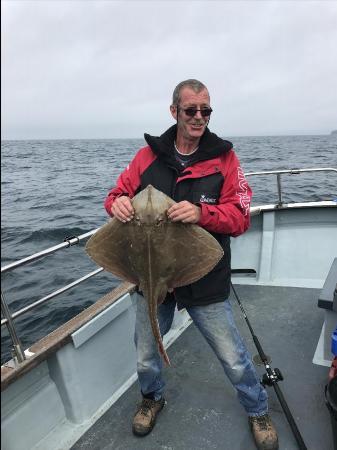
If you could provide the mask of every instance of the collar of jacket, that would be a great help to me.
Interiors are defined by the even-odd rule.
[[[184,170],[176,160],[174,156],[174,142],[176,138],[177,130],[177,125],[173,125],[159,137],[150,135],[145,133],[144,137],[146,141],[156,155],[167,164],[174,167],[179,171]],[[215,134],[211,132],[207,127],[203,135],[200,140],[198,150],[191,161],[190,165],[200,161],[216,158],[229,151],[234,147],[231,142],[220,138]]]

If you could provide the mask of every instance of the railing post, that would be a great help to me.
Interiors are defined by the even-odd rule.
[[[278,197],[279,201],[278,202],[278,206],[281,207],[283,203],[282,199],[282,195],[281,178],[281,174],[279,173],[277,173],[277,183],[278,193]]]
[[[1,309],[4,316],[6,317],[7,321],[7,327],[14,346],[14,352],[18,362],[20,363],[24,361],[26,358],[22,345],[18,336],[15,329],[8,306],[5,300],[3,292],[1,290]]]

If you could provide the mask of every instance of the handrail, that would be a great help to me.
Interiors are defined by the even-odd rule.
[[[316,172],[321,172],[328,171],[337,172],[337,168],[327,167],[329,168],[320,168],[296,169],[274,170],[269,171],[255,172],[245,173],[246,178],[248,176],[272,175],[276,175],[277,179],[278,206],[280,208],[283,204],[282,194],[281,175],[287,174],[294,175],[303,173]]]
[[[15,319],[25,313],[29,311],[51,299],[62,293],[67,291],[86,280],[96,275],[104,270],[102,267],[90,273],[59,289],[29,305],[17,311],[11,315],[11,319]],[[1,319],[1,326],[8,323],[8,319]]]
[[[295,169],[276,170],[257,172],[253,172],[245,173],[245,176],[260,175],[264,175],[275,174],[273,175],[282,174],[298,174],[308,172],[330,171],[337,172],[337,168],[333,168],[330,167],[326,168],[319,168],[301,169],[293,168]]]
[[[34,254],[30,256],[14,262],[2,267],[1,268],[1,274],[39,259],[50,254],[52,254],[61,249],[66,248],[70,248],[68,247],[78,244],[82,240],[87,238],[94,234],[99,229],[97,228],[81,235],[77,237],[73,237],[65,238],[63,243],[57,245],[49,248],[40,252]]]
[[[1,303],[5,318],[1,320],[1,326],[6,324],[14,346],[13,350],[16,355],[18,362],[22,362],[26,357],[14,327],[13,320],[25,313],[66,291],[94,276],[104,270],[102,267],[92,272],[57,290],[21,309],[11,314],[2,292],[1,293]],[[64,248],[70,247],[91,236],[98,231],[98,228],[78,236],[74,236],[65,238],[64,242],[22,259],[1,267],[1,274],[5,273],[54,253]],[[258,172],[251,172],[245,173],[245,176],[276,175],[279,201],[277,206],[282,206],[282,198],[281,175],[288,174],[293,175],[308,172],[321,172],[328,171],[337,172],[337,168],[326,167],[326,168],[291,169],[266,171]]]
[[[1,291],[1,309],[5,318],[1,320],[1,327],[6,324],[13,344],[12,352],[14,365],[23,362],[27,357],[24,351],[20,340],[16,332],[14,324],[14,319],[68,290],[103,271],[104,269],[100,267],[100,268],[51,293],[44,297],[13,313],[10,312],[2,290]],[[98,228],[78,236],[66,237],[63,243],[57,245],[5,266],[1,267],[1,274],[15,269],[24,265],[42,258],[48,255],[52,254],[61,249],[70,247],[77,244],[81,241],[93,235],[100,228]]]

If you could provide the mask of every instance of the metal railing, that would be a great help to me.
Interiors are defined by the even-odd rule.
[[[4,295],[1,289],[1,310],[4,317],[1,321],[1,327],[7,324],[8,331],[13,344],[12,353],[13,361],[20,363],[24,361],[26,357],[22,344],[16,332],[14,324],[14,319],[55,297],[71,289],[81,283],[103,271],[103,268],[99,268],[92,272],[40,299],[24,308],[12,313],[10,311]],[[59,250],[73,246],[93,235],[98,229],[94,229],[79,236],[66,237],[62,243],[12,263],[5,266],[1,267],[1,274],[5,273],[40,259],[48,255],[55,253]]]
[[[15,329],[14,322],[15,319],[37,307],[51,299],[69,290],[92,277],[103,271],[103,268],[99,268],[63,287],[19,310],[11,314],[2,291],[1,292],[1,309],[4,317],[1,321],[1,326],[7,325],[8,331],[13,344],[13,360],[18,363],[23,362],[26,358],[24,350]],[[66,237],[62,243],[2,267],[1,274],[5,273],[54,253],[62,249],[71,247],[88,238],[94,234],[98,228],[78,236]],[[278,206],[283,206],[282,195],[281,176],[285,174],[295,175],[308,172],[329,172],[327,171],[337,172],[337,168],[315,168],[311,169],[295,169],[245,173],[245,176],[276,175],[277,179],[278,199]]]
[[[322,168],[300,169],[293,169],[277,170],[257,172],[253,172],[245,173],[245,177],[249,176],[272,175],[276,175],[277,179],[278,207],[283,205],[282,193],[281,176],[285,174],[296,175],[303,173],[316,172],[327,172],[331,171],[333,172],[337,172],[337,168],[327,167],[329,168]]]
[[[45,256],[52,254],[64,248],[69,248],[69,247],[77,244],[81,241],[88,238],[95,233],[98,229],[93,230],[78,236],[66,237],[62,243],[42,251],[34,254],[30,256],[2,267],[1,268],[1,274],[40,259]]]

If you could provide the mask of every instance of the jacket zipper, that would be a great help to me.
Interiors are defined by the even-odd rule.
[[[171,190],[170,188],[171,193],[171,197],[174,201],[175,199],[176,187],[177,183],[177,179],[179,175],[179,173],[176,167],[169,165],[168,166],[174,173],[173,178],[172,176]]]

